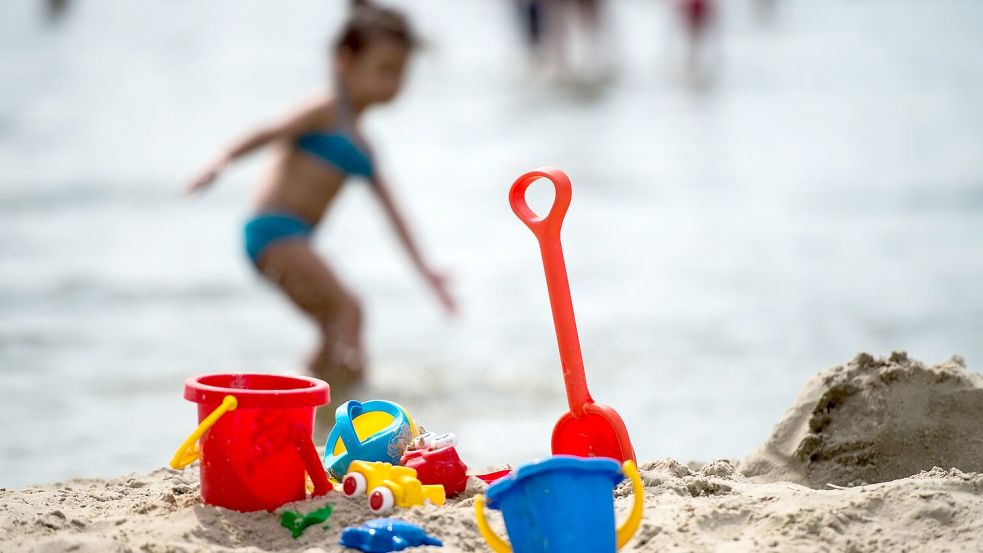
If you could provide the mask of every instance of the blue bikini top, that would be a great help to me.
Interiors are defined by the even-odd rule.
[[[347,175],[352,174],[371,179],[374,171],[373,163],[370,155],[343,132],[312,132],[299,137],[297,144],[299,149],[322,160]]]

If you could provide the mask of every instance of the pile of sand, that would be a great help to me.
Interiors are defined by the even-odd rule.
[[[720,459],[695,470],[671,460],[642,464],[646,506],[641,529],[623,551],[780,551],[784,552],[965,551],[983,549],[983,476],[947,467],[979,468],[981,427],[980,377],[969,374],[958,359],[929,369],[899,353],[883,361],[863,355],[810,381],[769,442],[745,463],[751,479],[737,472],[733,463]],[[239,513],[200,504],[196,465],[180,471],[163,470],[109,480],[81,480],[17,490],[0,490],[0,551],[144,552],[148,553],[217,552],[256,553],[269,551],[307,553],[342,551],[337,544],[342,528],[372,518],[363,499],[348,499],[337,493],[283,507],[306,512],[330,503],[335,509],[326,527],[312,527],[295,542],[274,513]],[[395,515],[419,524],[445,542],[445,548],[416,548],[409,551],[487,552],[473,520],[473,496],[485,486],[472,479],[467,493],[444,506],[399,510]],[[633,501],[629,486],[622,484],[614,495],[619,519],[624,519]],[[890,481],[848,488],[814,489],[793,483],[768,480],[792,479],[818,487],[831,483]],[[500,517],[493,513],[493,525],[502,533]]]
[[[906,477],[937,466],[978,472],[983,470],[983,376],[969,372],[961,358],[955,357],[945,363],[928,367],[899,351],[887,358],[875,359],[864,352],[847,364],[823,371],[808,381],[799,396],[774,430],[769,440],[742,463],[741,472],[758,482],[789,481],[816,488],[888,481]]]

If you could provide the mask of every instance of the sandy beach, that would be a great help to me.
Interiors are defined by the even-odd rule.
[[[416,276],[368,186],[353,178],[314,239],[317,250],[364,305],[372,397],[404,403],[433,428],[459,434],[461,456],[476,467],[518,463],[544,453],[551,426],[566,409],[540,255],[534,239],[508,206],[508,186],[524,171],[548,163],[568,172],[575,187],[563,243],[591,392],[625,418],[642,462],[673,456],[686,460],[741,459],[759,447],[809,376],[866,350],[880,355],[899,348],[936,363],[958,352],[979,372],[983,351],[983,215],[983,3],[955,0],[720,1],[722,65],[718,85],[696,92],[677,79],[674,2],[608,1],[622,57],[619,75],[598,98],[531,77],[513,8],[520,2],[379,0],[405,8],[427,42],[395,104],[369,112],[365,130],[426,252],[448,273],[462,304],[461,317],[447,319]],[[316,346],[316,329],[258,274],[243,251],[242,228],[277,151],[260,152],[195,201],[180,192],[185,179],[229,140],[324,89],[330,78],[325,49],[346,17],[348,1],[202,2],[192,11],[172,2],[69,2],[72,6],[58,26],[40,22],[39,2],[0,2],[0,116],[0,421],[0,488],[153,471],[194,428],[193,406],[181,398],[181,384],[191,374],[246,371],[294,373]],[[769,2],[780,7],[771,23],[758,23],[752,7]],[[542,438],[513,441],[513,431]]]
[[[846,364],[823,371],[810,379],[764,445],[745,459],[683,464],[671,458],[643,463],[640,468],[645,487],[645,513],[640,530],[622,551],[970,551],[983,549],[983,417],[983,377],[968,371],[959,357],[931,367],[897,353],[881,359],[862,353]],[[312,527],[296,542],[270,512],[237,513],[199,503],[197,464],[180,471],[165,469],[106,480],[88,479],[0,491],[0,547],[1,551],[290,552],[342,551],[337,540],[343,528],[373,518],[364,503],[335,494],[283,507],[306,512],[330,503],[335,507],[326,527]],[[399,510],[395,516],[417,523],[443,541],[446,547],[418,549],[451,552],[486,551],[473,519],[473,498],[485,485],[472,478],[466,493],[443,506]],[[624,482],[615,492],[616,513],[623,520],[631,506],[630,487]],[[493,514],[493,524],[502,533],[501,518]],[[635,434],[658,429],[633,428]]]
[[[642,521],[623,552],[983,552],[983,45],[983,2],[962,0],[743,0],[585,0],[569,1],[399,0],[162,2],[39,0],[0,4],[0,295],[0,553],[337,552],[343,530],[373,518],[365,497],[349,500],[340,491],[262,512],[242,513],[202,503],[216,489],[270,506],[304,497],[301,467],[286,441],[303,446],[304,471],[320,476],[316,448],[338,449],[328,438],[339,403],[385,399],[433,434],[454,433],[458,455],[475,475],[547,457],[559,417],[582,411],[586,395],[618,412],[621,452],[634,450],[645,495]],[[318,376],[330,385],[285,428],[235,393],[235,413],[208,431],[203,462],[172,471],[168,462],[199,422],[209,402],[181,393],[189,377],[246,373]],[[396,510],[392,515],[421,525],[451,552],[489,551],[473,514],[485,484],[472,477],[465,493],[444,505]],[[562,518],[583,536],[608,539],[584,523],[587,488],[580,481],[533,496],[570,509]],[[608,490],[617,468],[608,463],[610,478],[591,491],[622,520],[637,520],[638,483]],[[284,511],[308,513],[328,505],[334,514],[296,540],[279,522]],[[538,180],[520,195],[510,188],[519,176],[546,165],[567,173],[571,191]],[[563,215],[562,227],[530,222],[514,202],[522,197],[538,215]],[[596,431],[585,454],[612,445]],[[488,511],[492,526],[505,535],[502,513]]]

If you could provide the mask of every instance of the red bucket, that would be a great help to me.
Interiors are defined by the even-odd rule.
[[[201,496],[205,503],[239,511],[273,510],[285,503],[305,499],[307,495],[305,472],[315,485],[313,495],[322,495],[331,490],[323,465],[311,439],[315,409],[329,401],[329,388],[326,382],[315,378],[261,374],[214,374],[189,378],[185,383],[184,398],[198,404],[199,427],[179,449],[171,463],[173,468],[180,468],[200,457]],[[200,450],[196,445],[200,437]]]

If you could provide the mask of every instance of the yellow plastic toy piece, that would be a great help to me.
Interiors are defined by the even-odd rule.
[[[383,481],[400,473],[406,473],[414,477],[416,476],[416,470],[408,467],[396,466],[389,463],[381,462],[373,462],[358,460],[354,460],[350,465],[346,477],[354,473],[361,474],[365,479],[365,494],[381,485]]]
[[[381,486],[388,488],[392,492],[396,507],[402,507],[421,506],[431,504],[439,506],[443,505],[446,500],[445,491],[443,485],[424,485],[415,477],[415,470],[413,475],[401,473],[395,474],[390,478],[383,481]]]
[[[206,417],[181,445],[175,453],[170,462],[170,466],[175,469],[181,469],[199,459],[200,455],[200,447],[198,442],[207,430],[217,422],[219,418],[227,412],[235,410],[238,405],[237,400],[234,396],[228,395],[223,398],[222,404]]]
[[[386,429],[393,423],[393,417],[385,412],[377,411],[368,411],[363,413],[351,421],[359,441],[364,441],[371,436]],[[404,407],[400,406],[408,421],[411,433],[411,438],[418,436],[420,432],[409,412]],[[346,451],[343,441],[339,438],[335,443],[332,453],[334,456],[340,455]]]
[[[357,473],[365,478],[365,493],[369,494],[380,488],[387,488],[391,493],[394,506],[407,507],[430,504],[437,505],[443,505],[447,499],[443,485],[424,485],[418,480],[416,470],[410,467],[398,466],[383,462],[370,462],[357,460],[352,462],[346,476]]]
[[[621,549],[631,538],[636,532],[641,522],[644,508],[644,487],[634,462],[629,460],[624,462],[623,469],[624,473],[632,481],[632,490],[635,497],[632,509],[627,519],[616,531],[616,549]],[[483,495],[476,495],[474,505],[477,525],[480,533],[494,553],[513,553],[510,545],[495,534],[488,524],[484,514],[485,500]]]

